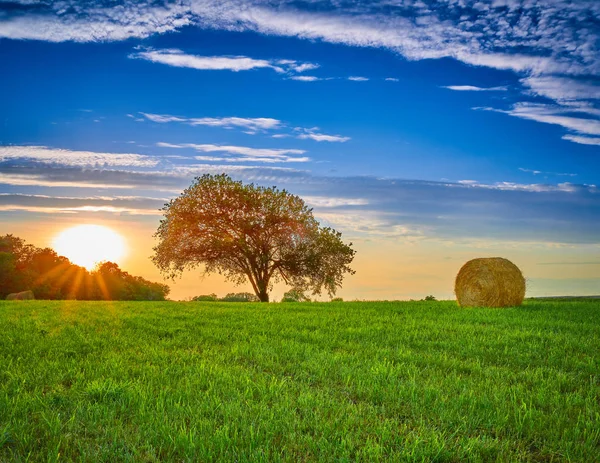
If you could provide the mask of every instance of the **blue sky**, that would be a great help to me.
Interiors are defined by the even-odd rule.
[[[522,263],[541,279],[572,279],[573,292],[600,292],[600,190],[600,3],[594,1],[532,0],[452,1],[254,1],[92,2],[20,0],[0,3],[0,225],[8,232],[38,237],[26,224],[110,222],[117,228],[143,223],[150,236],[160,217],[157,209],[203,172],[226,172],[242,180],[283,187],[304,197],[320,219],[359,243],[366,243],[363,255],[369,257],[373,242],[383,250],[409,244],[433,263],[436,246],[445,246],[452,260],[470,254],[525,252]],[[352,282],[365,288],[356,295],[396,297],[394,285],[369,293],[368,277],[360,281],[360,270]],[[543,273],[557,251],[573,270]],[[131,251],[148,258],[150,246]],[[447,288],[431,283],[432,289],[447,295]]]

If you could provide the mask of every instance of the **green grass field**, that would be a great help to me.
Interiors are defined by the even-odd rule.
[[[447,462],[478,461],[600,461],[600,301],[527,301],[523,307],[511,309],[459,309],[454,302],[353,302],[301,304],[163,303],[36,301],[28,302],[0,302],[0,461],[137,461],[428,461]]]

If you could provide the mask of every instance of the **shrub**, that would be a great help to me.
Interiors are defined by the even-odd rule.
[[[220,300],[224,302],[260,302],[259,298],[255,295],[251,293],[245,292],[239,293],[229,293],[224,297]]]
[[[212,293],[213,294],[205,295],[200,295],[192,298],[191,301],[196,302],[206,302],[211,301],[209,302],[214,302],[219,300],[216,294]]]

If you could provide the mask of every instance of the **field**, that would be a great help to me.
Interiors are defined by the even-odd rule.
[[[364,302],[265,304],[205,303],[118,303],[63,301],[0,302],[0,461],[113,461],[393,461],[461,462],[466,461],[600,461],[600,301],[528,301],[519,309],[459,309],[454,302]]]

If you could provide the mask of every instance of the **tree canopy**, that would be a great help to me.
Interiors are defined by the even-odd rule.
[[[197,178],[182,194],[163,207],[164,216],[155,235],[159,242],[154,251],[153,261],[164,275],[174,279],[185,270],[203,267],[206,273],[218,273],[237,285],[249,281],[259,301],[267,302],[273,284],[281,280],[294,288],[309,290],[314,294],[321,294],[324,289],[331,297],[341,285],[345,274],[355,272],[349,267],[356,251],[342,241],[340,233],[329,227],[321,227],[309,208],[300,197],[274,187],[264,187],[232,180],[228,175],[206,175]]]

